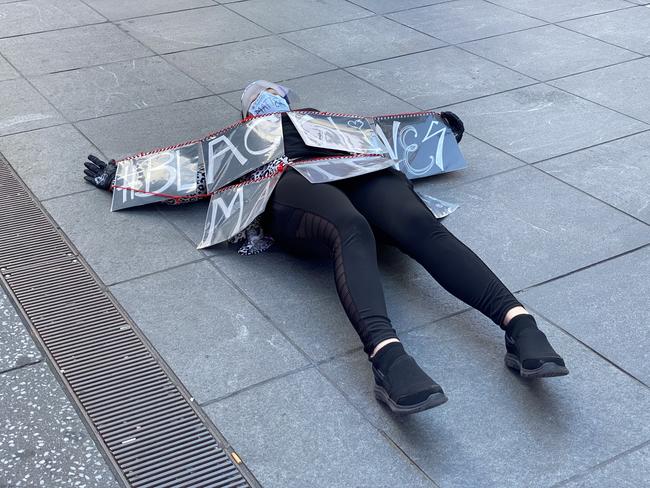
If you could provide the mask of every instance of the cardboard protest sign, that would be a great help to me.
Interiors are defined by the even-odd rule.
[[[202,249],[226,240],[234,236],[249,225],[255,218],[263,212],[282,173],[278,171],[269,176],[256,180],[252,180],[225,187],[217,191],[212,195],[209,206],[202,239],[197,248]]]
[[[333,181],[353,177],[387,168],[394,165],[394,161],[382,156],[340,156],[328,158],[317,158],[309,160],[299,161],[292,164],[295,169],[312,183],[320,183]]]
[[[457,170],[467,167],[451,129],[435,113],[419,113],[374,117],[376,133],[385,146],[390,157],[397,162],[396,167],[406,174],[409,179],[414,179]]]
[[[189,197],[197,194],[198,185],[197,176],[203,169],[203,159],[201,143],[190,143],[184,146],[126,159],[118,162],[116,176],[114,184],[111,211],[167,200],[176,197]]]
[[[284,156],[284,149],[281,114],[272,114],[265,116],[247,119],[219,133],[209,136],[203,140],[203,148],[206,167],[206,182],[208,191],[212,192],[232,182],[243,175],[273,160]]]
[[[287,112],[289,117],[301,136],[305,144],[309,146],[348,152],[354,154],[386,154],[386,149],[366,118],[354,116],[345,116],[314,112]]]

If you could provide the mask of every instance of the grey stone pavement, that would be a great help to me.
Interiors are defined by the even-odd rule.
[[[0,0],[0,150],[218,426],[264,487],[636,487],[650,484],[650,102],[650,2],[641,0],[295,0],[216,2],[208,0]],[[328,263],[291,256],[279,251],[246,258],[225,246],[196,251],[207,206],[203,203],[179,207],[146,207],[110,214],[109,194],[88,187],[81,178],[82,161],[89,152],[115,158],[196,137],[237,120],[241,87],[258,77],[284,82],[300,94],[304,104],[326,110],[367,115],[444,108],[456,111],[465,122],[467,134],[461,145],[470,169],[418,182],[419,188],[462,206],[443,222],[482,257],[533,312],[572,372],[566,377],[524,382],[503,365],[503,333],[488,320],[445,292],[416,264],[389,247],[379,249],[389,312],[408,349],[447,391],[449,403],[409,418],[394,418],[372,398],[370,367],[337,299]],[[4,421],[33,433],[30,423],[51,416],[69,421],[60,428],[75,431],[74,456],[88,456],[89,486],[112,486],[111,478],[21,324],[2,318],[0,397]],[[0,436],[0,476],[38,487],[43,450],[19,464],[5,433]],[[39,443],[37,434],[24,434],[21,443]],[[48,430],[52,443],[64,441]],[[39,400],[49,406],[36,413]]]

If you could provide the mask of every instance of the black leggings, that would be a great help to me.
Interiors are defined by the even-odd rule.
[[[325,247],[333,257],[336,288],[342,304],[349,318],[363,342],[365,352],[370,355],[379,342],[397,336],[388,317],[377,262],[375,237],[395,246],[421,264],[439,284],[456,297],[478,310],[501,326],[507,311],[521,305],[481,259],[447,230],[434,216],[413,190],[413,186],[403,173],[392,168],[331,183],[312,184],[295,170],[289,167],[282,176],[275,189],[264,214],[265,225],[279,244],[294,250],[319,252]]]

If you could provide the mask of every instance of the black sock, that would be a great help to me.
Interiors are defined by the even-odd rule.
[[[401,342],[392,342],[382,347],[370,360],[375,368],[385,374],[388,370],[391,364],[399,357],[406,354]]]
[[[514,317],[508,324],[505,331],[507,336],[516,341],[519,360],[524,368],[529,369],[535,369],[540,367],[544,363],[550,361],[554,362],[559,365],[564,366],[564,362],[550,344],[544,332],[538,329],[534,317],[528,314],[523,314]],[[506,348],[511,347],[506,344]]]
[[[516,338],[522,330],[528,329],[530,328],[534,329],[538,329],[536,322],[533,316],[529,314],[520,314],[511,319],[505,329],[505,333],[511,338],[516,339]]]

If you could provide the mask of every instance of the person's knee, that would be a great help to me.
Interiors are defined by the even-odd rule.
[[[375,245],[375,238],[371,226],[364,216],[358,213],[350,214],[339,220],[336,224],[337,231],[342,245],[349,245],[353,243],[356,243],[364,245]]]
[[[399,240],[410,239],[421,239],[424,237],[437,237],[447,232],[446,230],[434,215],[427,209],[420,209],[418,208],[411,211],[403,212],[401,216],[395,220],[394,225],[398,228],[396,232],[403,237]]]

